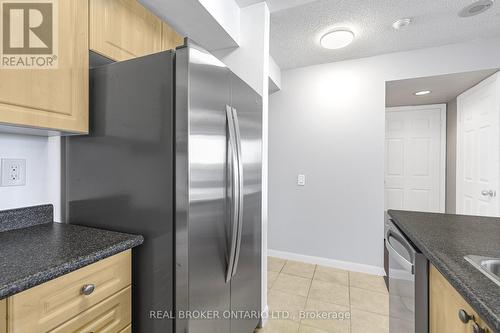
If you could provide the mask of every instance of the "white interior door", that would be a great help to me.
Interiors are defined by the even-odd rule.
[[[500,85],[497,73],[460,95],[457,99],[457,199],[457,214],[489,216],[499,216],[499,205],[497,196],[499,177],[499,137]]]
[[[446,104],[433,105],[386,108],[385,171],[385,208],[432,212],[445,212],[445,176]]]

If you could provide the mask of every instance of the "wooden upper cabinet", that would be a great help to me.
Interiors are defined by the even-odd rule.
[[[0,69],[0,124],[6,124],[48,129],[66,132],[79,133],[88,133],[88,1],[57,1],[57,13],[58,23],[56,32],[58,44],[57,53],[58,67],[48,69],[23,69],[19,68]]]
[[[429,276],[429,333],[469,333],[473,332],[474,320],[475,320],[480,327],[486,330],[487,333],[494,333],[484,322],[466,301],[462,297],[449,283],[434,266],[430,265]],[[464,310],[468,314],[474,316],[474,319],[469,321],[468,323],[464,323],[460,320],[458,315],[460,310]]]
[[[165,45],[171,45],[182,39],[169,27],[165,23],[135,0],[90,0],[90,49],[104,56],[116,61],[120,61],[162,51]]]
[[[184,44],[184,38],[177,33],[174,29],[167,24],[163,22],[162,25],[162,50],[166,50],[175,49],[175,48]]]
[[[53,38],[53,46],[58,64],[51,68],[40,68],[11,66],[10,68],[0,67],[0,125],[9,125],[54,131],[59,133],[84,134],[89,133],[89,49],[116,61],[124,60],[170,49],[183,44],[183,39],[169,26],[135,0],[66,0],[54,2],[53,11],[57,18]],[[24,29],[20,29],[18,34],[10,32],[8,36],[14,36],[16,48],[27,40],[31,41],[32,33],[27,39],[23,34]],[[33,56],[27,53],[26,57]]]

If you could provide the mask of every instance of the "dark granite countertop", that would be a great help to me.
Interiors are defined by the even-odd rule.
[[[450,283],[491,327],[496,333],[500,332],[500,287],[475,268],[462,257],[466,255],[476,255],[500,258],[500,218],[468,216],[458,215],[429,213],[389,210],[388,214],[400,229],[442,274]]]
[[[0,300],[7,297],[88,265],[110,256],[139,245],[143,243],[143,237],[139,235],[134,235],[69,224],[47,222],[47,218],[43,219],[45,223],[40,223],[37,215],[30,227],[25,213],[33,214],[33,210],[22,212],[21,217],[18,210],[0,212],[0,223],[13,217],[23,221],[17,228],[0,232]],[[44,206],[32,207],[39,212]],[[52,209],[50,205],[50,215],[52,219]]]

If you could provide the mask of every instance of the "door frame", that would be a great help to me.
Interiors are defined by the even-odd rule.
[[[447,103],[442,103],[440,104],[432,104],[422,105],[408,106],[386,107],[385,113],[392,112],[401,112],[414,111],[434,109],[439,109],[440,115],[440,155],[439,162],[440,160],[439,185],[439,212],[445,213],[446,195],[446,121]],[[384,132],[384,140],[386,138]],[[385,187],[385,180],[384,182],[384,189]],[[386,154],[385,150],[383,154]]]
[[[462,183],[460,180],[463,174],[463,165],[461,161],[463,158],[463,151],[462,153],[463,143],[462,136],[463,132],[462,111],[463,98],[471,95],[477,93],[477,91],[489,85],[493,85],[493,89],[495,89],[497,94],[496,96],[497,118],[498,132],[500,135],[500,72],[496,72],[496,73],[488,77],[479,83],[457,96],[457,108],[456,155],[456,193],[455,197],[456,211],[457,215],[459,212],[459,202],[461,202],[462,188]],[[499,204],[495,214],[499,215],[500,211],[500,204]],[[498,175],[498,184],[496,184],[497,188],[500,184],[500,175]],[[460,206],[460,214],[462,214],[463,208],[461,203]],[[500,140],[497,136],[496,140]]]

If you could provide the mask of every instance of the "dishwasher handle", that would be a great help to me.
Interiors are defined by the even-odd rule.
[[[415,274],[415,267],[414,263],[415,259],[415,252],[412,248],[410,244],[409,244],[403,239],[398,235],[394,233],[389,229],[387,232],[385,245],[388,251],[390,256],[396,260],[404,269],[408,271],[413,275]],[[394,248],[390,242],[391,238],[395,239],[397,241],[407,250],[410,255],[412,261],[408,260],[403,256]]]

